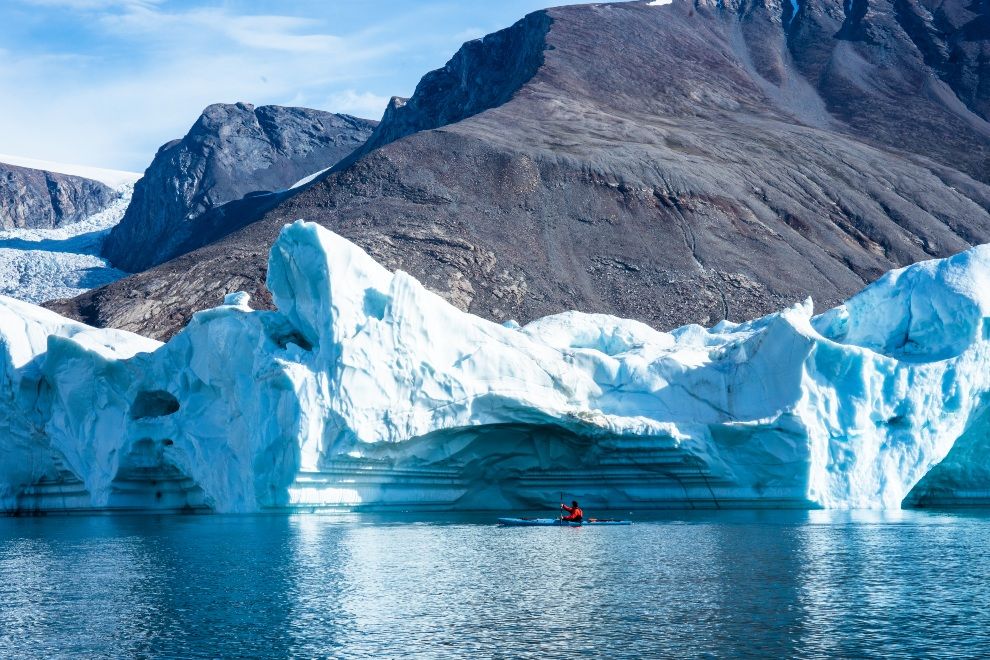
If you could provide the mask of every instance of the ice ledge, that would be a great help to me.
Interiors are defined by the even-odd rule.
[[[272,507],[415,505],[455,508],[534,506],[553,501],[562,490],[595,507],[720,506],[899,507],[919,481],[940,497],[990,490],[984,445],[988,373],[990,246],[892,272],[840,307],[813,318],[810,300],[748,323],[682,327],[668,334],[613,316],[566,312],[522,326],[499,325],[459,311],[403,272],[391,273],[346,240],[312,223],[287,225],[271,250],[268,281],[278,312],[252,311],[245,296],[231,294],[220,307],[197,314],[185,329],[164,346],[124,332],[91,329],[25,303],[0,298],[0,506],[8,510],[76,508],[153,509],[206,506],[219,511],[248,511]]]

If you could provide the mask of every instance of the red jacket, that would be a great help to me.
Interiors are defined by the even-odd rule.
[[[572,507],[562,504],[561,503],[561,508],[569,512],[571,514],[562,518],[562,520],[580,522],[583,520],[583,510],[579,507]]]

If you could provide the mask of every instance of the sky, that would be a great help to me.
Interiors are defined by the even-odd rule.
[[[539,0],[1,0],[0,17],[0,153],[115,169],[143,172],[161,144],[184,135],[206,105],[217,102],[296,105],[379,119],[391,95],[410,96],[423,73],[442,66],[462,43],[510,25],[530,11],[567,2]]]

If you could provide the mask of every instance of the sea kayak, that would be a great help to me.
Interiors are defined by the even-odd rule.
[[[498,524],[505,526],[557,526],[576,527],[592,525],[630,525],[631,521],[626,520],[598,519],[593,518],[578,522],[565,521],[555,518],[498,518]]]

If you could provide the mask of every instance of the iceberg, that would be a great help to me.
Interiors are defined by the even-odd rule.
[[[165,345],[122,331],[94,329],[22,302],[0,296],[0,508],[10,511],[205,509],[230,512],[326,507],[535,508],[557,502],[561,492],[591,508],[725,507],[893,508],[925,501],[917,487],[945,502],[990,491],[984,450],[990,385],[990,245],[891,272],[839,307],[814,317],[810,300],[753,321],[661,332],[635,321],[569,311],[526,324],[497,324],[460,311],[404,272],[390,272],[349,241],[315,224],[299,221],[285,227],[271,250],[267,283],[277,310],[252,310],[246,293],[231,294],[220,307],[197,313],[186,327]]]

